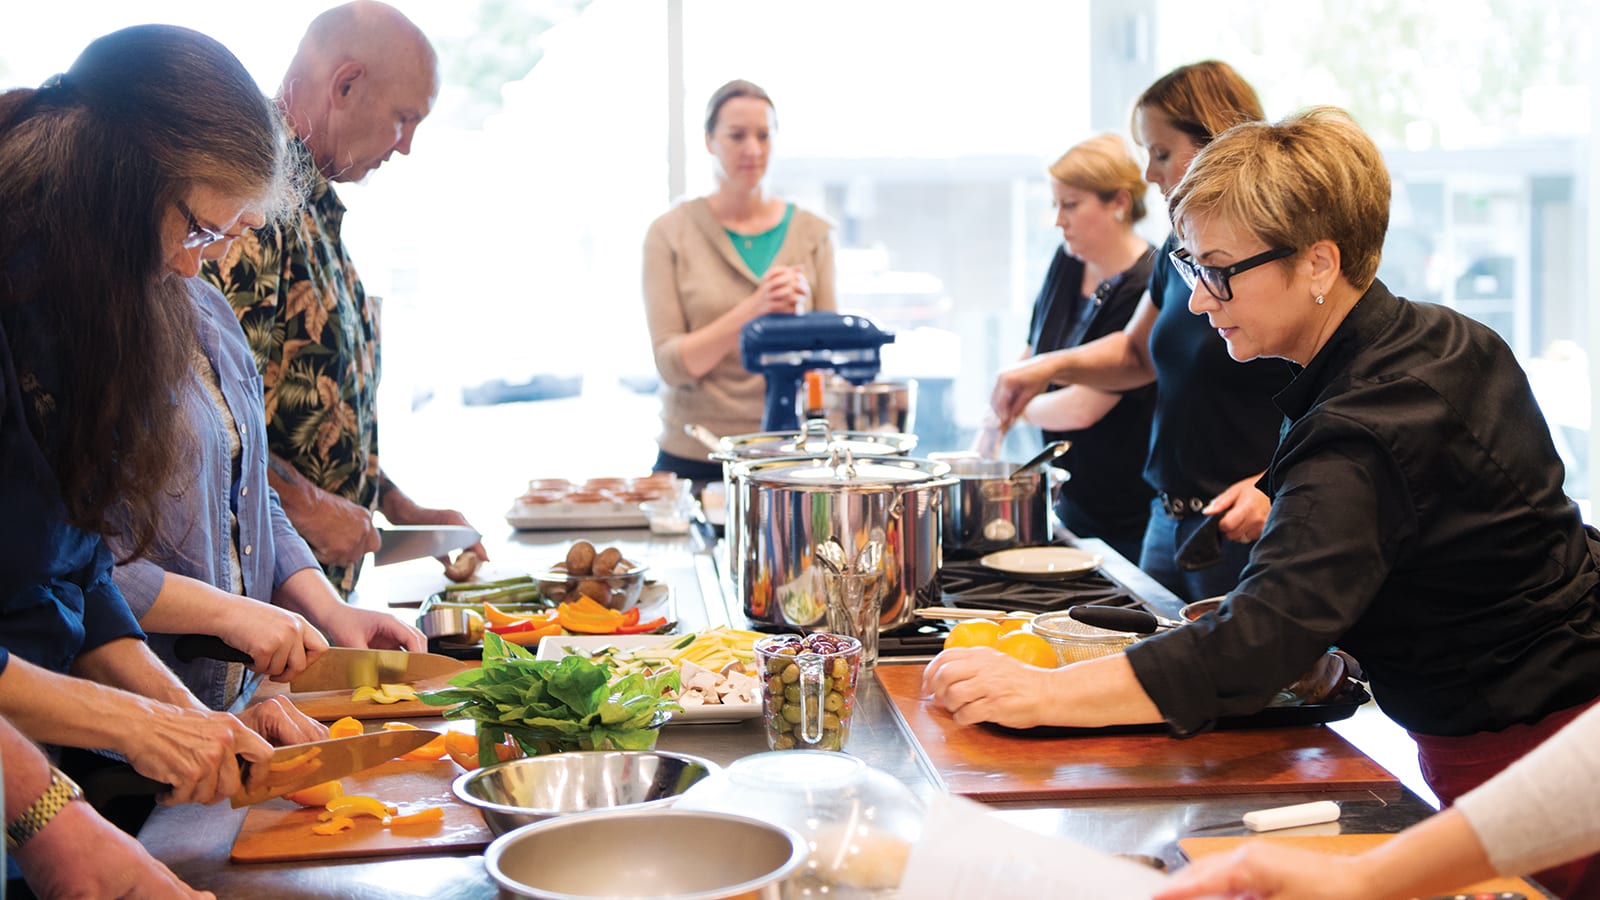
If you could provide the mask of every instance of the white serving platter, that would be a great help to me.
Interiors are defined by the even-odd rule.
[[[558,660],[569,655],[569,647],[591,652],[608,647],[624,650],[640,648],[662,647],[682,641],[686,634],[665,635],[604,635],[548,636],[540,640],[536,656],[541,660]],[[713,724],[737,722],[761,716],[762,703],[758,699],[748,704],[705,705],[697,707],[685,706],[681,712],[673,713],[667,724]]]

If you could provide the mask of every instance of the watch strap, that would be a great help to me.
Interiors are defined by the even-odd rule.
[[[27,809],[6,825],[5,845],[7,852],[14,852],[21,847],[33,836],[42,829],[70,802],[83,796],[79,786],[58,769],[52,766],[50,784],[42,795]]]

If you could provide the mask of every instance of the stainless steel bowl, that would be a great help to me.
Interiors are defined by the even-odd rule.
[[[779,900],[784,882],[804,863],[808,850],[801,836],[786,828],[743,816],[701,811],[655,809],[644,811],[602,811],[556,819],[523,827],[497,838],[485,852],[485,868],[502,889],[514,896],[542,900],[589,900],[593,898],[671,898],[675,900],[732,900],[740,897]]]
[[[664,751],[590,751],[563,753],[512,760],[465,773],[453,782],[453,793],[464,802],[478,809],[493,833],[502,834],[525,825],[576,812],[604,809],[648,809],[670,805],[683,791],[722,768],[705,758]]]

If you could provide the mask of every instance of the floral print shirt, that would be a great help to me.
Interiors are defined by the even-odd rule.
[[[269,448],[314,484],[361,506],[376,510],[379,490],[378,436],[376,394],[381,373],[378,302],[367,296],[339,234],[345,209],[327,179],[317,172],[303,141],[293,144],[314,179],[305,202],[293,219],[246,232],[222,259],[205,264],[201,275],[220,288],[237,315],[262,377]],[[346,595],[353,588],[360,566],[325,566],[330,581]]]

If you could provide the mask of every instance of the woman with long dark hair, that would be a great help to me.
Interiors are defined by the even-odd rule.
[[[160,504],[178,464],[193,447],[173,393],[188,371],[196,317],[188,285],[207,246],[238,231],[247,215],[276,214],[292,197],[283,129],[274,110],[231,52],[203,34],[172,26],[138,26],[94,40],[67,71],[39,87],[0,93],[0,537],[7,549],[0,561],[0,713],[32,739],[51,744],[116,751],[143,774],[172,786],[169,802],[214,801],[239,791],[239,758],[261,762],[271,755],[265,736],[295,739],[315,724],[289,717],[277,703],[260,704],[238,717],[209,711],[156,659],[112,578],[106,534],[127,533],[130,559],[142,554],[164,526]]]

